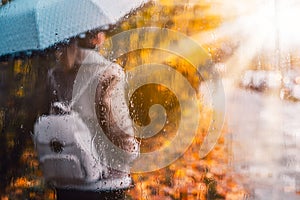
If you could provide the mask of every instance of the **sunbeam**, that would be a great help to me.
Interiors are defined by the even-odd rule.
[[[221,26],[217,29],[199,33],[192,37],[201,44],[218,44],[218,41],[226,39],[230,41],[237,46],[236,51],[226,60],[222,61],[226,63],[227,69],[230,75],[237,74],[256,63],[253,62],[257,56],[261,55],[267,57],[271,69],[277,70],[283,68],[280,65],[285,56],[289,54],[300,46],[300,27],[296,25],[295,19],[296,20],[300,18],[300,13],[298,12],[300,8],[300,1],[294,0],[290,1],[278,0],[262,0],[248,1],[227,0],[223,1],[213,1],[209,12],[213,13],[217,13],[222,16],[223,22]]]

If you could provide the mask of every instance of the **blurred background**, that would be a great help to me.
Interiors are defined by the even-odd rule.
[[[135,187],[127,192],[128,199],[231,199],[300,199],[299,135],[300,127],[297,121],[300,109],[300,75],[299,60],[300,46],[299,29],[296,22],[299,16],[300,1],[267,0],[240,1],[236,0],[156,0],[127,17],[110,31],[112,35],[131,29],[151,26],[170,29],[185,34],[204,48],[210,56],[222,79],[225,92],[226,117],[220,138],[212,151],[204,158],[199,157],[199,148],[212,120],[213,106],[207,103],[210,98],[205,86],[206,82],[196,76],[195,69],[185,60],[168,52],[147,49],[131,52],[115,60],[126,70],[141,63],[146,63],[154,60],[170,66],[182,73],[199,92],[201,99],[200,123],[198,132],[191,146],[180,158],[170,165],[154,172],[134,174]],[[55,191],[44,183],[32,140],[33,123],[47,109],[43,101],[45,89],[43,84],[46,79],[48,69],[54,65],[53,52],[47,50],[43,53],[24,56],[8,56],[0,58],[0,199],[55,199]],[[177,122],[171,116],[169,125],[163,130],[167,134],[155,138],[155,143],[151,140],[142,141],[141,151],[145,152],[150,151],[167,142],[174,132]],[[144,99],[151,98],[159,102],[160,98],[172,100],[172,95],[164,88],[155,86],[145,89]],[[143,111],[132,115],[137,124],[145,124],[147,120]],[[156,38],[138,38],[133,34],[129,41],[133,45],[138,42],[151,42]],[[133,96],[134,105],[140,105],[140,96]],[[169,110],[178,108],[175,100]],[[181,87],[174,77],[174,85]],[[10,2],[2,0],[2,6]],[[156,96],[157,92],[162,93],[162,97]]]

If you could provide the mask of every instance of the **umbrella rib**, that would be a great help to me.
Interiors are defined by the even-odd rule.
[[[115,20],[111,17],[109,17],[109,13],[106,9],[101,7],[101,10],[108,19],[108,20],[112,22]],[[92,1],[96,6],[100,8],[99,3],[98,5],[97,1],[93,0]]]
[[[37,35],[38,47],[37,45],[36,50],[39,50],[41,42],[40,35],[41,34],[39,29],[38,26],[35,26],[36,31]],[[39,23],[38,22],[38,14],[36,10],[37,10],[37,5],[39,4],[39,0],[33,9],[35,9],[34,14],[34,16],[35,24]]]

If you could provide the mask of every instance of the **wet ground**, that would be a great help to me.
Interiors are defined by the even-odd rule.
[[[251,192],[250,199],[260,200],[269,199],[300,199],[300,102],[293,102],[279,99],[279,93],[267,94],[239,88],[229,89],[229,84],[225,80],[226,108],[226,118],[230,132],[229,136],[231,141],[233,155],[232,160],[232,166],[235,173],[239,173],[246,177],[243,182]]]

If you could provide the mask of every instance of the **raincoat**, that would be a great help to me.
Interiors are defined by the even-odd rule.
[[[126,101],[125,90],[126,85],[125,74],[123,70],[118,64],[110,62],[95,51],[87,49],[79,49],[74,69],[64,73],[62,68],[58,66],[49,71],[48,77],[51,103],[50,113],[55,114],[67,114],[67,110],[59,109],[52,103],[59,102],[68,105],[72,104],[71,110],[76,112],[87,126],[90,132],[93,136],[93,141],[101,163],[102,167],[93,170],[102,170],[97,181],[94,180],[97,190],[112,190],[128,188],[132,185],[129,169],[129,164],[139,155],[139,146],[137,141],[134,136],[134,131]],[[73,92],[75,78],[79,89]],[[81,78],[80,70],[88,70]],[[91,75],[95,77],[89,84],[85,79],[90,80]],[[128,152],[124,154],[119,154],[118,150]],[[58,184],[57,188],[63,188],[64,184]],[[95,74],[95,70],[89,71],[89,69],[95,69],[95,65],[98,70]],[[95,189],[92,183],[89,189]],[[80,185],[74,189],[82,189]]]

